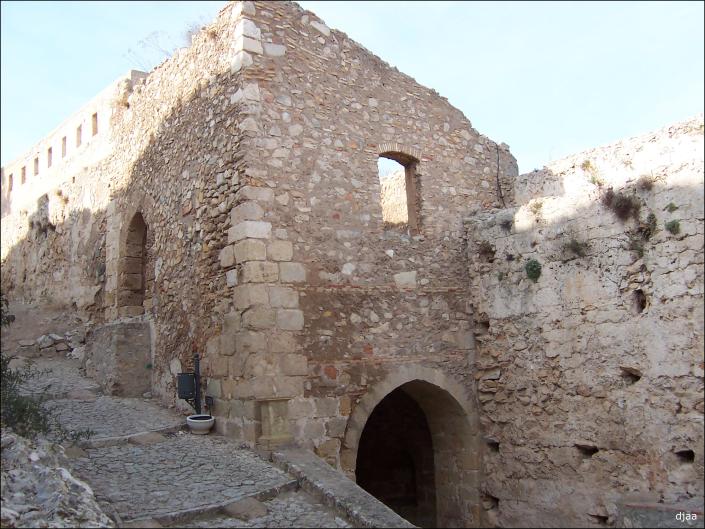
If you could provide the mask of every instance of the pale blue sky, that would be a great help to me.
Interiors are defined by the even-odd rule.
[[[300,5],[317,13],[329,26],[341,30],[386,61],[447,98],[469,118],[477,130],[495,140],[509,144],[522,172],[541,167],[544,163],[578,151],[652,130],[704,111],[703,2],[326,2],[304,1]],[[169,49],[185,45],[183,34],[190,25],[211,20],[225,2],[2,2],[1,36],[2,164],[13,160],[126,70],[151,68],[162,60],[156,45]]]

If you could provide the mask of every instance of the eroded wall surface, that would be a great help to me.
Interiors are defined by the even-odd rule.
[[[504,526],[551,525],[552,518],[576,526],[613,522],[620,502],[703,505],[703,123],[702,116],[657,132],[581,153],[519,178],[516,185],[517,207],[480,213],[467,220],[468,251],[477,336],[478,392],[488,451],[485,461],[485,488],[494,504],[492,518]],[[524,267],[533,259],[542,267],[536,283],[530,280]],[[605,198],[610,187],[616,194],[611,201]]]

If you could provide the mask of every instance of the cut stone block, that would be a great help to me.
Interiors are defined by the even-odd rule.
[[[277,326],[283,330],[290,330],[295,331],[303,329],[304,325],[304,318],[302,310],[290,309],[281,309],[277,311]]]
[[[242,283],[251,283],[276,282],[279,277],[279,270],[276,263],[273,263],[265,261],[250,261],[243,264],[241,272],[241,279]]]
[[[282,282],[289,283],[304,282],[306,279],[306,270],[303,264],[291,262],[281,262],[279,264],[280,278]]]
[[[268,258],[274,261],[291,261],[293,254],[293,246],[291,242],[282,240],[277,240],[272,242],[268,245],[267,252]]]
[[[266,249],[265,245],[262,241],[255,239],[245,239],[235,244],[233,247],[234,258],[237,263],[242,263],[248,261],[262,261],[266,259]]]
[[[228,242],[230,243],[239,241],[246,238],[267,239],[271,237],[271,225],[269,222],[259,221],[243,221],[231,227],[228,231]]]

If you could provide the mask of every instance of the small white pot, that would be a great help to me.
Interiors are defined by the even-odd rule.
[[[201,435],[207,435],[213,426],[215,421],[214,417],[207,415],[199,414],[201,415],[192,415],[187,417],[187,424],[192,434]]]

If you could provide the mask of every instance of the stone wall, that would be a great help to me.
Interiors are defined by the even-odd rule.
[[[621,502],[703,505],[703,121],[701,116],[665,129],[572,156],[516,180],[517,207],[478,213],[466,221],[478,364],[478,388],[482,422],[487,444],[484,487],[494,520],[503,526],[550,526],[555,518],[575,527],[614,521]],[[540,263],[540,277],[532,282],[525,268],[531,259]]]
[[[111,93],[107,145],[96,158],[75,159],[75,170],[58,171],[58,194],[51,179],[24,214],[16,201],[3,218],[2,288],[13,298],[50,299],[88,311],[105,335],[97,342],[111,344],[133,326],[146,329],[134,367],[148,366],[152,392],[168,405],[176,402],[175,375],[191,369],[192,353],[199,352],[219,432],[266,448],[294,440],[354,479],[367,419],[384,398],[398,389],[416,402],[426,417],[434,451],[437,523],[446,526],[550,524],[554,518],[581,525],[606,521],[623,494],[637,490],[671,501],[702,494],[702,441],[694,427],[702,424],[702,303],[702,163],[702,120],[563,160],[542,171],[519,176],[510,149],[479,134],[461,112],[294,3],[238,2],[229,5],[184,48],[145,77],[118,83]],[[405,165],[407,227],[386,224],[377,161],[381,155]],[[85,361],[116,367],[130,359],[121,344],[107,360],[90,353]],[[543,266],[537,284],[526,280],[524,266],[533,257]],[[603,206],[603,197],[623,217],[641,204],[638,220],[620,221]],[[680,231],[670,234],[664,223],[676,220]]]
[[[404,170],[399,170],[380,178],[380,197],[383,222],[392,225],[406,225],[408,222],[408,215],[406,189],[406,175]]]

